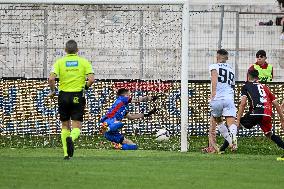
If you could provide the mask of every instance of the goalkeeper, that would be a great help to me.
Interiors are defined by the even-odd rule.
[[[129,150],[137,150],[138,146],[133,142],[131,140],[127,139],[121,134],[119,130],[125,125],[121,122],[124,117],[125,117],[131,120],[136,119],[147,117],[151,116],[152,114],[156,113],[157,109],[155,108],[148,112],[149,113],[142,114],[144,113],[132,114],[128,113],[128,107],[129,103],[133,103],[149,101],[156,101],[158,97],[154,96],[150,96],[140,97],[136,99],[132,99],[130,96],[130,92],[129,90],[124,88],[120,88],[117,92],[117,98],[111,107],[104,116],[100,119],[101,125],[101,133],[105,135],[103,136],[108,140],[114,143],[116,149]]]

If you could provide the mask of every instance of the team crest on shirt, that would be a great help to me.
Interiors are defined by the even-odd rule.
[[[66,61],[66,67],[78,67],[78,61]]]

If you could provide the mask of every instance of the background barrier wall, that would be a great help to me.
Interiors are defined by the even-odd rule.
[[[80,55],[85,57],[91,61],[95,69],[96,79],[147,79],[180,80],[182,7],[177,5],[80,5],[10,4],[0,4],[0,14],[1,18],[0,25],[0,76],[7,77],[43,78],[47,76],[54,61],[64,55],[64,45],[68,39],[74,39],[78,42]],[[215,62],[215,51],[220,47],[227,49],[230,54],[229,61],[235,69],[237,80],[242,81],[246,80],[246,72],[248,67],[255,62],[255,54],[260,48],[267,51],[268,62],[274,66],[274,82],[284,82],[283,68],[284,52],[283,46],[284,42],[279,39],[282,27],[275,24],[276,16],[284,16],[276,2],[268,6],[190,6],[190,53],[189,76],[190,80],[208,80],[208,64]],[[259,25],[259,22],[266,22],[270,21],[274,22],[272,26]]]
[[[133,96],[154,95],[163,95],[157,102],[153,103],[144,102],[139,104],[134,104],[130,105],[130,113],[146,112],[155,107],[159,107],[159,112],[151,118],[130,121],[124,120],[125,124],[124,133],[129,134],[154,135],[157,129],[166,128],[170,131],[171,135],[179,136],[180,132],[180,83],[176,81],[163,81],[157,82],[151,81],[129,80],[98,80],[86,93],[87,106],[82,129],[83,135],[89,135],[94,136],[98,134],[99,130],[99,119],[107,110],[115,100],[115,91],[122,87],[128,87],[132,92]],[[21,79],[14,80],[8,79],[1,79],[0,86],[3,90],[0,94],[0,120],[2,135],[17,135],[46,136],[56,134],[60,134],[60,124],[57,112],[57,99],[53,100],[46,98],[49,92],[48,84],[46,80],[32,79],[31,80]],[[209,81],[201,82],[189,82],[189,123],[188,132],[193,136],[207,135],[208,131],[210,114],[208,104],[208,97],[210,93]],[[278,98],[282,100],[284,97],[283,93],[284,83],[274,83],[269,85]],[[263,136],[261,129],[256,127],[251,130],[240,130],[239,134],[247,136]],[[283,135],[280,125],[279,119],[276,114],[273,121],[274,131],[278,134]],[[238,105],[240,89],[243,83],[237,83],[236,88],[235,103]]]

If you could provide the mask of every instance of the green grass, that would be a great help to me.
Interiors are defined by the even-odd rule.
[[[21,136],[17,135],[9,136],[0,136],[0,148],[44,148],[61,148],[62,146],[60,135],[42,136]],[[283,155],[283,150],[270,140],[264,137],[239,137],[238,142],[238,154],[265,155]],[[142,135],[144,136],[125,136],[132,140],[139,145],[139,150],[148,150],[171,151],[176,151],[180,150],[180,137],[171,137],[169,141],[165,142],[156,142],[152,136]],[[101,136],[88,136],[82,135],[74,144],[80,149],[112,149],[110,142],[105,139]],[[194,152],[200,152],[202,148],[208,145],[208,136],[191,136],[188,140],[189,151]],[[218,136],[217,140],[219,145],[222,144],[224,139]]]
[[[181,189],[186,188],[211,189],[233,189],[248,188],[252,189],[283,188],[284,184],[284,162],[279,162],[275,160],[278,155],[260,155],[238,154],[213,155],[203,154],[196,152],[183,153],[170,151],[153,151],[149,150],[127,151],[80,149],[76,150],[73,158],[68,161],[64,161],[62,157],[62,150],[59,148],[15,149],[5,148],[0,150],[0,188],[25,188],[29,189],[36,188],[52,188],[101,189],[148,189],[152,188],[159,189],[171,189],[176,188]]]

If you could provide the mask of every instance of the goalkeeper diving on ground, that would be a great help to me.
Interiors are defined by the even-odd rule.
[[[152,101],[152,102],[156,101],[158,97],[156,96],[148,96],[136,98],[131,98],[130,96],[130,92],[129,90],[124,88],[120,88],[117,92],[117,97],[115,101],[111,107],[104,116],[103,115],[100,121],[101,123],[101,132],[107,140],[111,141],[116,149],[129,150],[137,150],[139,146],[132,141],[124,137],[124,136],[120,131],[124,125],[121,120],[125,117],[131,120],[147,117],[149,117],[157,112],[157,108],[154,108],[147,113],[142,113],[130,114],[128,111],[129,107],[129,103],[137,103],[141,102]]]

